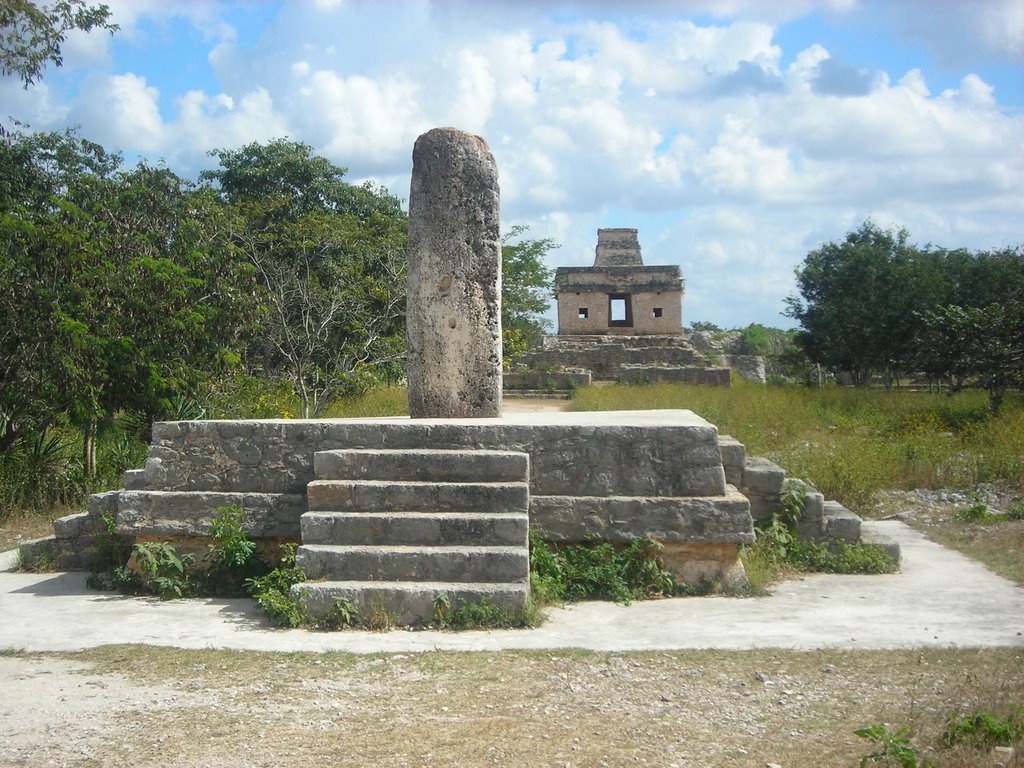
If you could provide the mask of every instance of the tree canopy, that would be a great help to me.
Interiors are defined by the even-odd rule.
[[[522,238],[529,228],[524,226],[515,226],[502,238],[502,318],[503,356],[507,365],[534,344],[550,327],[550,322],[544,316],[548,308],[552,290],[553,272],[544,262],[547,254],[559,246],[551,239],[546,238],[538,240]]]
[[[75,29],[87,32],[99,27],[112,34],[120,28],[109,22],[111,12],[106,4],[86,5],[86,0],[59,0],[48,5],[37,4],[31,0],[3,0],[0,4],[0,72],[3,76],[18,75],[26,89],[41,77],[44,67],[51,63],[59,67],[63,64],[62,48],[68,32]]]
[[[239,281],[246,279],[211,226],[216,217],[212,197],[196,190],[167,169],[140,163],[133,169],[123,169],[121,157],[70,133],[17,136],[9,143],[0,143],[0,176],[10,181],[0,187],[0,420],[8,443],[22,433],[41,430],[63,417],[94,434],[97,423],[119,409],[155,414],[165,408],[173,394],[188,390],[221,359],[245,304]],[[92,462],[87,441],[86,476]]]
[[[838,242],[829,242],[810,252],[796,272],[799,294],[788,297],[786,314],[800,322],[797,341],[812,361],[834,371],[848,372],[855,384],[866,384],[872,375],[882,375],[887,383],[907,374],[920,373],[956,381],[954,387],[970,382],[989,389],[997,408],[999,392],[1012,385],[1013,352],[1022,345],[1016,311],[1024,299],[1024,251],[1020,247],[977,253],[912,245],[906,231],[883,230],[869,220]]]
[[[269,373],[284,372],[301,401],[303,417],[318,417],[336,395],[363,387],[379,378],[395,377],[403,349],[407,221],[397,198],[370,185],[354,186],[342,181],[347,170],[313,154],[311,146],[282,138],[264,144],[253,143],[236,150],[213,150],[221,167],[201,173],[201,179],[216,182],[219,197],[238,224],[231,239],[233,249],[255,269],[263,311],[246,356],[250,363]]]

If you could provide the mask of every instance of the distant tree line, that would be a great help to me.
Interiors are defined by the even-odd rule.
[[[884,230],[867,220],[839,242],[829,242],[810,252],[796,271],[798,294],[788,297],[786,314],[801,324],[795,340],[811,361],[837,373],[846,373],[854,385],[864,385],[878,376],[888,387],[906,377],[922,377],[929,385],[946,385],[952,393],[968,385],[987,389],[993,413],[997,411],[1007,390],[1024,386],[1024,249],[1020,246],[982,252],[913,245],[906,230]]]

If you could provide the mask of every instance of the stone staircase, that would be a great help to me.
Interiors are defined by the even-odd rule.
[[[804,509],[797,523],[797,534],[800,539],[827,543],[870,544],[882,548],[898,566],[901,556],[899,544],[838,502],[825,499],[823,495],[803,481],[798,481],[806,487]],[[779,505],[787,480],[786,471],[765,458],[746,456],[744,446],[729,435],[720,435],[718,441],[727,481],[737,486],[750,502],[751,515],[755,522],[768,521]]]
[[[363,617],[384,610],[396,624],[416,624],[432,618],[435,598],[444,593],[453,607],[486,599],[509,612],[523,610],[529,597],[529,454],[511,451],[422,449],[384,450],[340,449],[315,452],[313,459],[314,479],[307,486],[308,511],[300,517],[302,543],[297,552],[297,562],[310,580],[293,588],[313,615],[328,613],[338,597],[348,599]]]

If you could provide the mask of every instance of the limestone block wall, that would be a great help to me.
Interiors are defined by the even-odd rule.
[[[586,339],[602,338],[602,342],[585,344],[560,343],[547,345],[524,356],[524,362],[531,367],[545,365],[551,367],[559,366],[581,368],[591,371],[595,379],[618,379],[624,368],[641,366],[680,367],[706,367],[704,357],[687,345],[655,344],[648,346],[639,346],[633,343],[642,337],[596,337],[590,336]],[[672,338],[657,336],[648,338],[655,339]]]
[[[557,414],[515,414],[502,419],[417,419],[397,418],[322,420],[189,421],[156,423],[144,477],[146,490],[234,493],[304,494],[306,484],[313,479],[313,453],[338,448],[476,448],[519,451],[531,454],[530,494],[591,496],[616,495],[693,496],[721,495],[726,487],[714,426],[688,411],[660,411]]]
[[[627,366],[622,369],[617,378],[620,382],[637,384],[663,382],[698,384],[712,386],[730,386],[731,380],[730,368],[705,368],[687,367],[675,368],[659,366]]]
[[[603,291],[559,292],[557,305],[558,317],[558,334],[563,335],[655,335],[681,333],[682,325],[682,292],[662,291],[631,294],[632,326],[619,327],[609,326],[609,294]]]
[[[679,266],[609,266],[604,268],[564,267],[556,270],[556,281],[559,335],[615,334],[634,335],[682,333],[682,310],[683,284]],[[631,310],[629,323],[621,326],[611,324],[609,301],[611,296],[627,296]]]
[[[592,376],[590,371],[578,369],[558,370],[546,370],[521,368],[505,374],[503,378],[503,390],[567,390],[578,387],[589,386],[592,382]]]

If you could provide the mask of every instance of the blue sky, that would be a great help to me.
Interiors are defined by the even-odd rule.
[[[406,199],[414,138],[431,127],[450,124],[485,137],[496,157],[502,186],[502,226],[528,225],[530,237],[551,237],[562,246],[550,254],[551,266],[591,264],[598,227],[637,227],[646,264],[681,264],[687,284],[683,319],[739,328],[753,322],[787,327],[783,299],[794,290],[793,270],[818,243],[841,238],[867,217],[884,226],[907,227],[914,242],[984,250],[1024,243],[1024,5],[1017,0],[825,0],[654,0],[577,2],[428,0],[301,0],[286,2],[193,0],[107,0],[122,30],[114,36],[74,34],[65,45],[65,65],[26,91],[13,77],[0,81],[0,101],[7,116],[44,131],[78,125],[83,135],[133,159],[163,160],[179,174],[192,177],[212,163],[208,151],[285,135],[305,142],[348,171],[352,182],[371,178]]]

